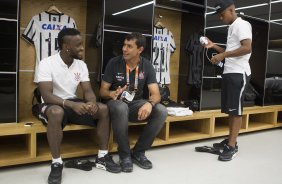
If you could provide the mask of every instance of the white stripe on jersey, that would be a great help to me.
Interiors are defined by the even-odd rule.
[[[172,33],[166,28],[162,28],[154,27],[153,48],[153,58],[152,63],[154,67],[155,68],[157,81],[162,84],[170,84],[170,63],[170,56],[176,49],[175,42]]]
[[[39,62],[43,59],[50,56],[55,54],[58,53],[58,43],[57,39],[59,31],[65,28],[76,28],[76,25],[74,19],[69,16],[62,13],[63,14],[55,14],[47,12],[42,12],[37,15],[33,16],[23,34],[22,35],[27,41],[35,45],[36,53],[36,62],[35,69],[34,82],[38,82],[37,75]]]

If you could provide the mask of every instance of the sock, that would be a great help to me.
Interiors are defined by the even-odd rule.
[[[58,163],[63,164],[62,158],[60,157],[58,158],[52,158],[52,164],[57,162]]]
[[[98,150],[98,158],[104,157],[107,153],[108,155],[108,150]]]

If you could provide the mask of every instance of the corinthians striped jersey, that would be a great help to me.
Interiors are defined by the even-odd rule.
[[[36,52],[36,62],[35,69],[34,82],[38,82],[38,66],[40,61],[45,58],[55,54],[59,52],[58,41],[58,34],[62,29],[67,28],[76,28],[75,22],[70,16],[63,14],[55,14],[47,12],[42,12],[37,15],[33,16],[23,34],[22,35],[26,40],[35,46]]]
[[[157,82],[163,84],[170,84],[171,80],[170,79],[170,65],[169,67],[170,60],[170,56],[176,49],[176,47],[174,39],[172,33],[166,28],[162,28],[154,27],[153,46],[153,56],[152,63],[156,72],[156,74]]]

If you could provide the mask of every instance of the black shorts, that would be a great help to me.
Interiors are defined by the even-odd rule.
[[[96,126],[97,122],[98,121],[94,119],[92,115],[88,114],[80,115],[79,116],[76,112],[69,108],[65,108],[61,107],[64,109],[64,115],[62,123],[62,127],[64,127],[68,124],[75,124],[92,126]],[[43,104],[39,104],[39,113],[37,117],[38,119],[42,121],[44,125],[47,125],[48,123],[48,119],[46,113],[48,108],[49,108],[54,104],[45,103],[41,103]],[[68,99],[68,100],[76,102],[86,102],[80,99]]]
[[[222,75],[222,82],[221,103],[221,112],[231,115],[236,115],[241,116],[243,112],[243,105],[244,95],[246,87],[248,84],[251,76],[247,76],[246,74],[234,73],[228,73]]]

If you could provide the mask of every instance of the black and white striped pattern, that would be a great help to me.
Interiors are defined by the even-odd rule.
[[[36,49],[36,62],[34,82],[37,82],[37,71],[39,62],[43,59],[50,56],[55,54],[58,53],[58,43],[57,39],[59,31],[65,28],[76,28],[76,25],[74,20],[69,16],[62,13],[63,14],[54,14],[47,12],[42,12],[37,15],[33,16],[33,17],[30,21],[23,34],[22,35],[26,40],[32,44],[34,44]]]
[[[173,34],[166,28],[162,28],[154,27],[153,48],[153,56],[152,63],[154,67],[155,68],[157,81],[162,84],[170,84],[170,71],[169,67],[170,61],[170,56],[176,49],[175,42],[173,36]]]

